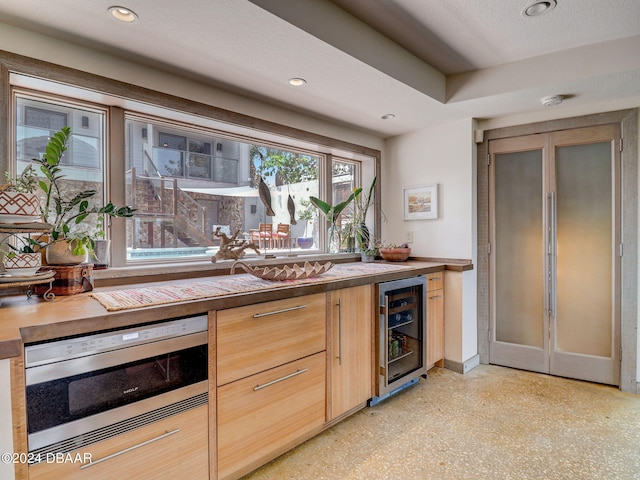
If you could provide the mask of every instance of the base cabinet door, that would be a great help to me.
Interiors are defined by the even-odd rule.
[[[336,418],[370,399],[372,395],[372,344],[373,338],[372,321],[372,285],[364,285],[331,292],[330,317],[330,369],[331,381],[329,410],[331,419]]]
[[[443,366],[444,354],[444,292],[443,283],[444,271],[427,275],[427,300],[426,304],[427,310],[427,367],[430,368],[434,366]]]
[[[238,478],[295,445],[297,440],[321,429],[325,421],[325,379],[326,359],[324,351],[217,388],[218,479]]]
[[[91,480],[136,479],[172,480],[182,478],[197,480],[209,478],[208,448],[208,405],[203,405],[137,429],[65,454],[44,456],[42,462],[29,467],[29,480],[65,480],[84,479]]]

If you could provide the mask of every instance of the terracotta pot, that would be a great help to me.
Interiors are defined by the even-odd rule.
[[[40,219],[40,200],[37,194],[18,192],[5,190],[0,192],[0,222],[5,223],[27,223],[36,221]]]
[[[3,258],[3,265],[8,274],[15,276],[30,276],[35,275],[42,265],[42,258],[40,252],[36,253],[14,253],[10,255],[5,255]]]
[[[74,255],[70,243],[65,240],[58,240],[46,247],[46,260],[49,265],[75,265],[88,262],[88,253],[81,255]]]
[[[411,252],[411,248],[380,248],[379,250],[380,254],[384,260],[389,261],[405,261],[408,259]]]

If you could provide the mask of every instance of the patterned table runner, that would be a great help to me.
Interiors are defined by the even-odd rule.
[[[368,276],[395,271],[410,269],[412,267],[394,264],[370,263],[355,262],[347,264],[337,264],[329,271],[315,277],[299,280],[271,281],[261,279],[249,274],[242,274],[217,277],[213,279],[141,288],[135,288],[103,292],[92,292],[90,295],[103,305],[107,311],[114,311],[146,307],[163,304],[202,299],[261,290],[265,290],[314,283],[327,282],[347,278]]]

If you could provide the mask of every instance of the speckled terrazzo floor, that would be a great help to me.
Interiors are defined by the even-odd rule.
[[[445,369],[431,369],[428,379],[372,408],[365,409],[245,477],[244,480],[396,479],[401,480],[511,479],[640,480],[640,396],[621,392],[616,388],[494,366],[481,365],[464,376]]]

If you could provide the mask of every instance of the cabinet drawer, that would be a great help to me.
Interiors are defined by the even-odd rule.
[[[442,289],[444,285],[444,272],[437,272],[435,273],[427,274],[426,279],[427,277],[427,283],[426,287],[427,291],[437,290],[438,289]]]
[[[222,385],[315,353],[325,350],[326,340],[326,298],[324,294],[316,294],[224,310],[217,312],[216,331],[217,385]]]
[[[244,473],[271,459],[274,452],[310,432],[321,427],[325,420],[325,352],[314,355],[217,388],[218,477],[222,479]]]
[[[90,458],[92,464],[86,463],[87,467],[81,469],[82,463],[69,461],[57,463],[54,456],[50,460],[29,467],[29,480],[67,480],[82,479],[93,480],[125,478],[143,478],[172,480],[178,478],[188,478],[192,480],[209,479],[208,450],[208,408],[206,404],[185,412],[181,413],[135,430],[88,446],[70,453],[70,457],[61,458],[61,460]]]

